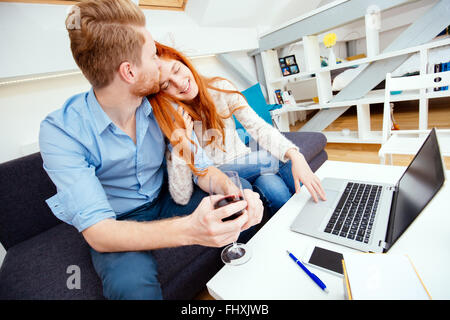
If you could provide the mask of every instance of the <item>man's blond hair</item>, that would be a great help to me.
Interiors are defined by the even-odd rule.
[[[66,20],[66,26],[70,38],[72,54],[77,64],[85,76],[94,88],[104,87],[111,83],[121,63],[126,60],[139,66],[141,62],[142,47],[145,42],[145,36],[135,27],[145,27],[146,20],[144,15],[137,5],[128,0],[88,0],[73,6]]]

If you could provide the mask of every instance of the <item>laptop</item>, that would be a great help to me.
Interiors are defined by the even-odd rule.
[[[316,203],[311,199],[307,202],[291,225],[291,230],[297,232],[367,252],[387,252],[395,242],[415,219],[441,188],[445,179],[445,174],[443,162],[439,147],[435,129],[432,129],[419,150],[399,180],[395,185],[362,181],[328,178],[323,179],[322,184],[327,196],[327,200]]]

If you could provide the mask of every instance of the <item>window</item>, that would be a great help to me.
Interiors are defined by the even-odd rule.
[[[139,0],[139,4],[141,8],[154,9],[161,9],[184,10],[187,0]]]
[[[139,0],[139,6],[143,9],[167,10],[177,10],[184,11],[187,1],[188,0]],[[16,2],[35,3],[58,4],[65,4],[65,5],[78,3],[80,1],[68,0],[0,0],[0,2]]]

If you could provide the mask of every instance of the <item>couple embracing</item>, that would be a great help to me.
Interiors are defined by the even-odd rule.
[[[58,191],[47,203],[56,217],[78,229],[90,246],[93,265],[102,282],[105,297],[111,299],[161,299],[162,295],[157,276],[157,266],[150,250],[196,244],[205,246],[220,247],[235,241],[242,232],[248,232],[262,220],[263,204],[274,214],[303,184],[316,201],[325,197],[321,184],[296,146],[256,115],[243,96],[228,80],[221,78],[206,78],[198,74],[188,59],[174,49],[155,42],[147,29],[144,13],[130,0],[89,0],[76,5],[66,20],[73,57],[92,87],[90,91],[70,97],[61,108],[48,115],[41,123],[39,141],[45,169]],[[244,199],[215,210],[214,204],[221,196],[209,196],[211,178],[218,182],[215,186],[231,194],[237,190],[222,171],[238,171],[244,191]],[[237,118],[264,150],[253,152],[239,140],[232,115]],[[241,209],[245,213],[232,221],[221,221]]]

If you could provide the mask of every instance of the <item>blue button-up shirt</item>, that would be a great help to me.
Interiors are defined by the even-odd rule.
[[[80,232],[104,219],[113,218],[151,201],[157,197],[163,182],[163,163],[166,144],[162,133],[154,117],[150,103],[145,97],[136,112],[136,143],[126,134],[114,124],[98,103],[92,88],[89,92],[76,95],[67,100],[62,108],[51,113],[41,123],[39,139],[41,153],[44,163],[44,168],[57,188],[57,194],[46,201],[57,218],[77,228]],[[201,148],[197,148],[198,152],[194,154],[196,167],[202,169],[212,165],[211,161],[205,156]],[[199,145],[194,134],[193,140]]]

